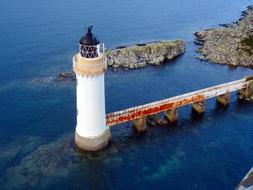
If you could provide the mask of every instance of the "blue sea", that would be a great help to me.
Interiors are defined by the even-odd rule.
[[[80,153],[75,149],[73,138],[76,122],[76,98],[74,82],[56,82],[51,79],[60,72],[72,71],[72,57],[78,50],[78,42],[86,26],[93,25],[96,34],[100,41],[104,42],[107,48],[112,49],[120,45],[129,45],[144,42],[179,38],[186,41],[186,53],[170,63],[157,67],[151,66],[141,69],[127,71],[121,70],[113,72],[109,69],[105,75],[106,95],[106,109],[107,113],[196,90],[210,86],[242,78],[253,73],[251,69],[241,67],[235,68],[198,61],[195,57],[197,47],[194,43],[194,32],[210,28],[219,27],[220,24],[236,21],[247,6],[253,3],[251,0],[133,0],[91,0],[42,0],[0,0],[0,149],[0,189],[87,189],[91,190],[114,189],[126,189],[229,190],[234,189],[246,173],[253,165],[253,103],[238,102],[234,93],[230,105],[227,109],[217,106],[214,99],[207,100],[205,116],[197,118],[192,116],[190,106],[179,108],[179,124],[175,126],[149,128],[146,134],[136,134],[132,129],[131,122],[111,127],[112,139],[107,149],[94,153]]]

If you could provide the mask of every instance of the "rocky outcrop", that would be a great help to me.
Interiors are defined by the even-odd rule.
[[[184,46],[184,42],[181,40],[174,40],[172,41],[165,41],[143,44],[138,44],[133,46],[127,47],[121,47],[117,49],[106,52],[108,66],[114,68],[112,69],[117,70],[118,68],[122,68],[131,69],[140,68],[146,66],[147,64],[158,65],[162,64],[166,61],[171,60],[180,55],[184,53],[185,48]]]
[[[57,77],[56,78],[56,79],[61,80],[75,80],[75,76],[74,72],[62,72],[60,73],[59,73]]]
[[[75,81],[76,79],[75,73],[72,71],[68,72],[61,72],[54,76],[42,78],[35,79],[35,82],[39,83],[43,83],[58,82],[68,82]]]
[[[112,68],[114,71],[120,68],[131,69],[139,68],[144,67],[148,64],[159,65],[175,58],[180,55],[184,53],[185,49],[185,43],[181,40],[172,40],[170,41],[164,41],[156,42],[141,44],[137,44],[133,46],[125,47],[127,46],[120,46],[113,50],[107,50],[105,53],[108,66]],[[71,72],[61,72],[57,74],[57,75],[53,77],[49,77],[41,79],[42,78],[34,80],[39,83],[45,83],[55,81],[55,82],[68,81],[75,81],[75,76],[74,72],[70,71]]]
[[[209,61],[214,63],[231,65],[232,66],[240,66],[253,67],[253,6],[249,6],[246,11],[242,12],[242,16],[237,22],[230,24],[222,24],[223,28],[211,29],[195,33],[196,38],[195,43],[201,46],[197,53],[200,53],[199,59]]]

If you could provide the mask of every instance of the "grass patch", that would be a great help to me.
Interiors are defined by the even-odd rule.
[[[253,55],[253,51],[252,53],[253,47],[253,36],[249,36],[249,37],[241,41],[241,44],[244,46],[248,46],[242,49],[248,53],[250,54],[248,55]]]
[[[251,47],[253,50],[253,36],[249,36],[249,37],[245,39],[241,42],[243,46],[244,45]]]

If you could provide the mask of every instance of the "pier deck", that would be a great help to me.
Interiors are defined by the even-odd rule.
[[[106,126],[110,126],[118,124],[132,120],[136,120],[136,119],[152,115],[169,110],[175,109],[179,107],[204,101],[204,100],[208,99],[236,91],[243,89],[246,89],[248,85],[250,80],[252,80],[252,77],[246,77],[242,79],[230,82],[215,86],[184,94],[169,98],[138,106],[130,108],[124,110],[106,114]]]

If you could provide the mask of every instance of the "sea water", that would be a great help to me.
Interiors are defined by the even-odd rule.
[[[198,61],[195,52],[198,47],[194,43],[194,32],[210,28],[219,27],[220,24],[236,21],[244,9],[253,2],[249,0],[193,0],[189,1],[181,0],[106,0],[75,0],[71,1],[63,0],[28,0],[24,1],[14,0],[1,0],[0,5],[0,150],[0,189],[169,189],[197,189],[201,190],[218,189],[225,190],[234,188],[253,165],[253,104],[236,101],[236,94],[232,94],[231,105],[227,109],[217,106],[214,99],[206,101],[206,114],[199,119],[191,115],[191,106],[186,106],[179,109],[179,122],[177,126],[149,128],[145,135],[136,134],[132,129],[130,122],[112,127],[112,140],[107,149],[94,154],[82,154],[77,152],[72,141],[76,123],[75,82],[56,82],[51,79],[60,72],[72,71],[72,57],[78,50],[78,41],[85,31],[85,27],[92,25],[99,40],[105,43],[107,48],[112,49],[120,45],[128,45],[150,41],[173,39],[183,39],[186,43],[186,53],[172,62],[158,67],[152,66],[136,70],[111,72],[110,68],[105,75],[106,95],[106,111],[111,112],[188,92],[242,78],[253,73],[251,69],[241,67],[235,68]]]

